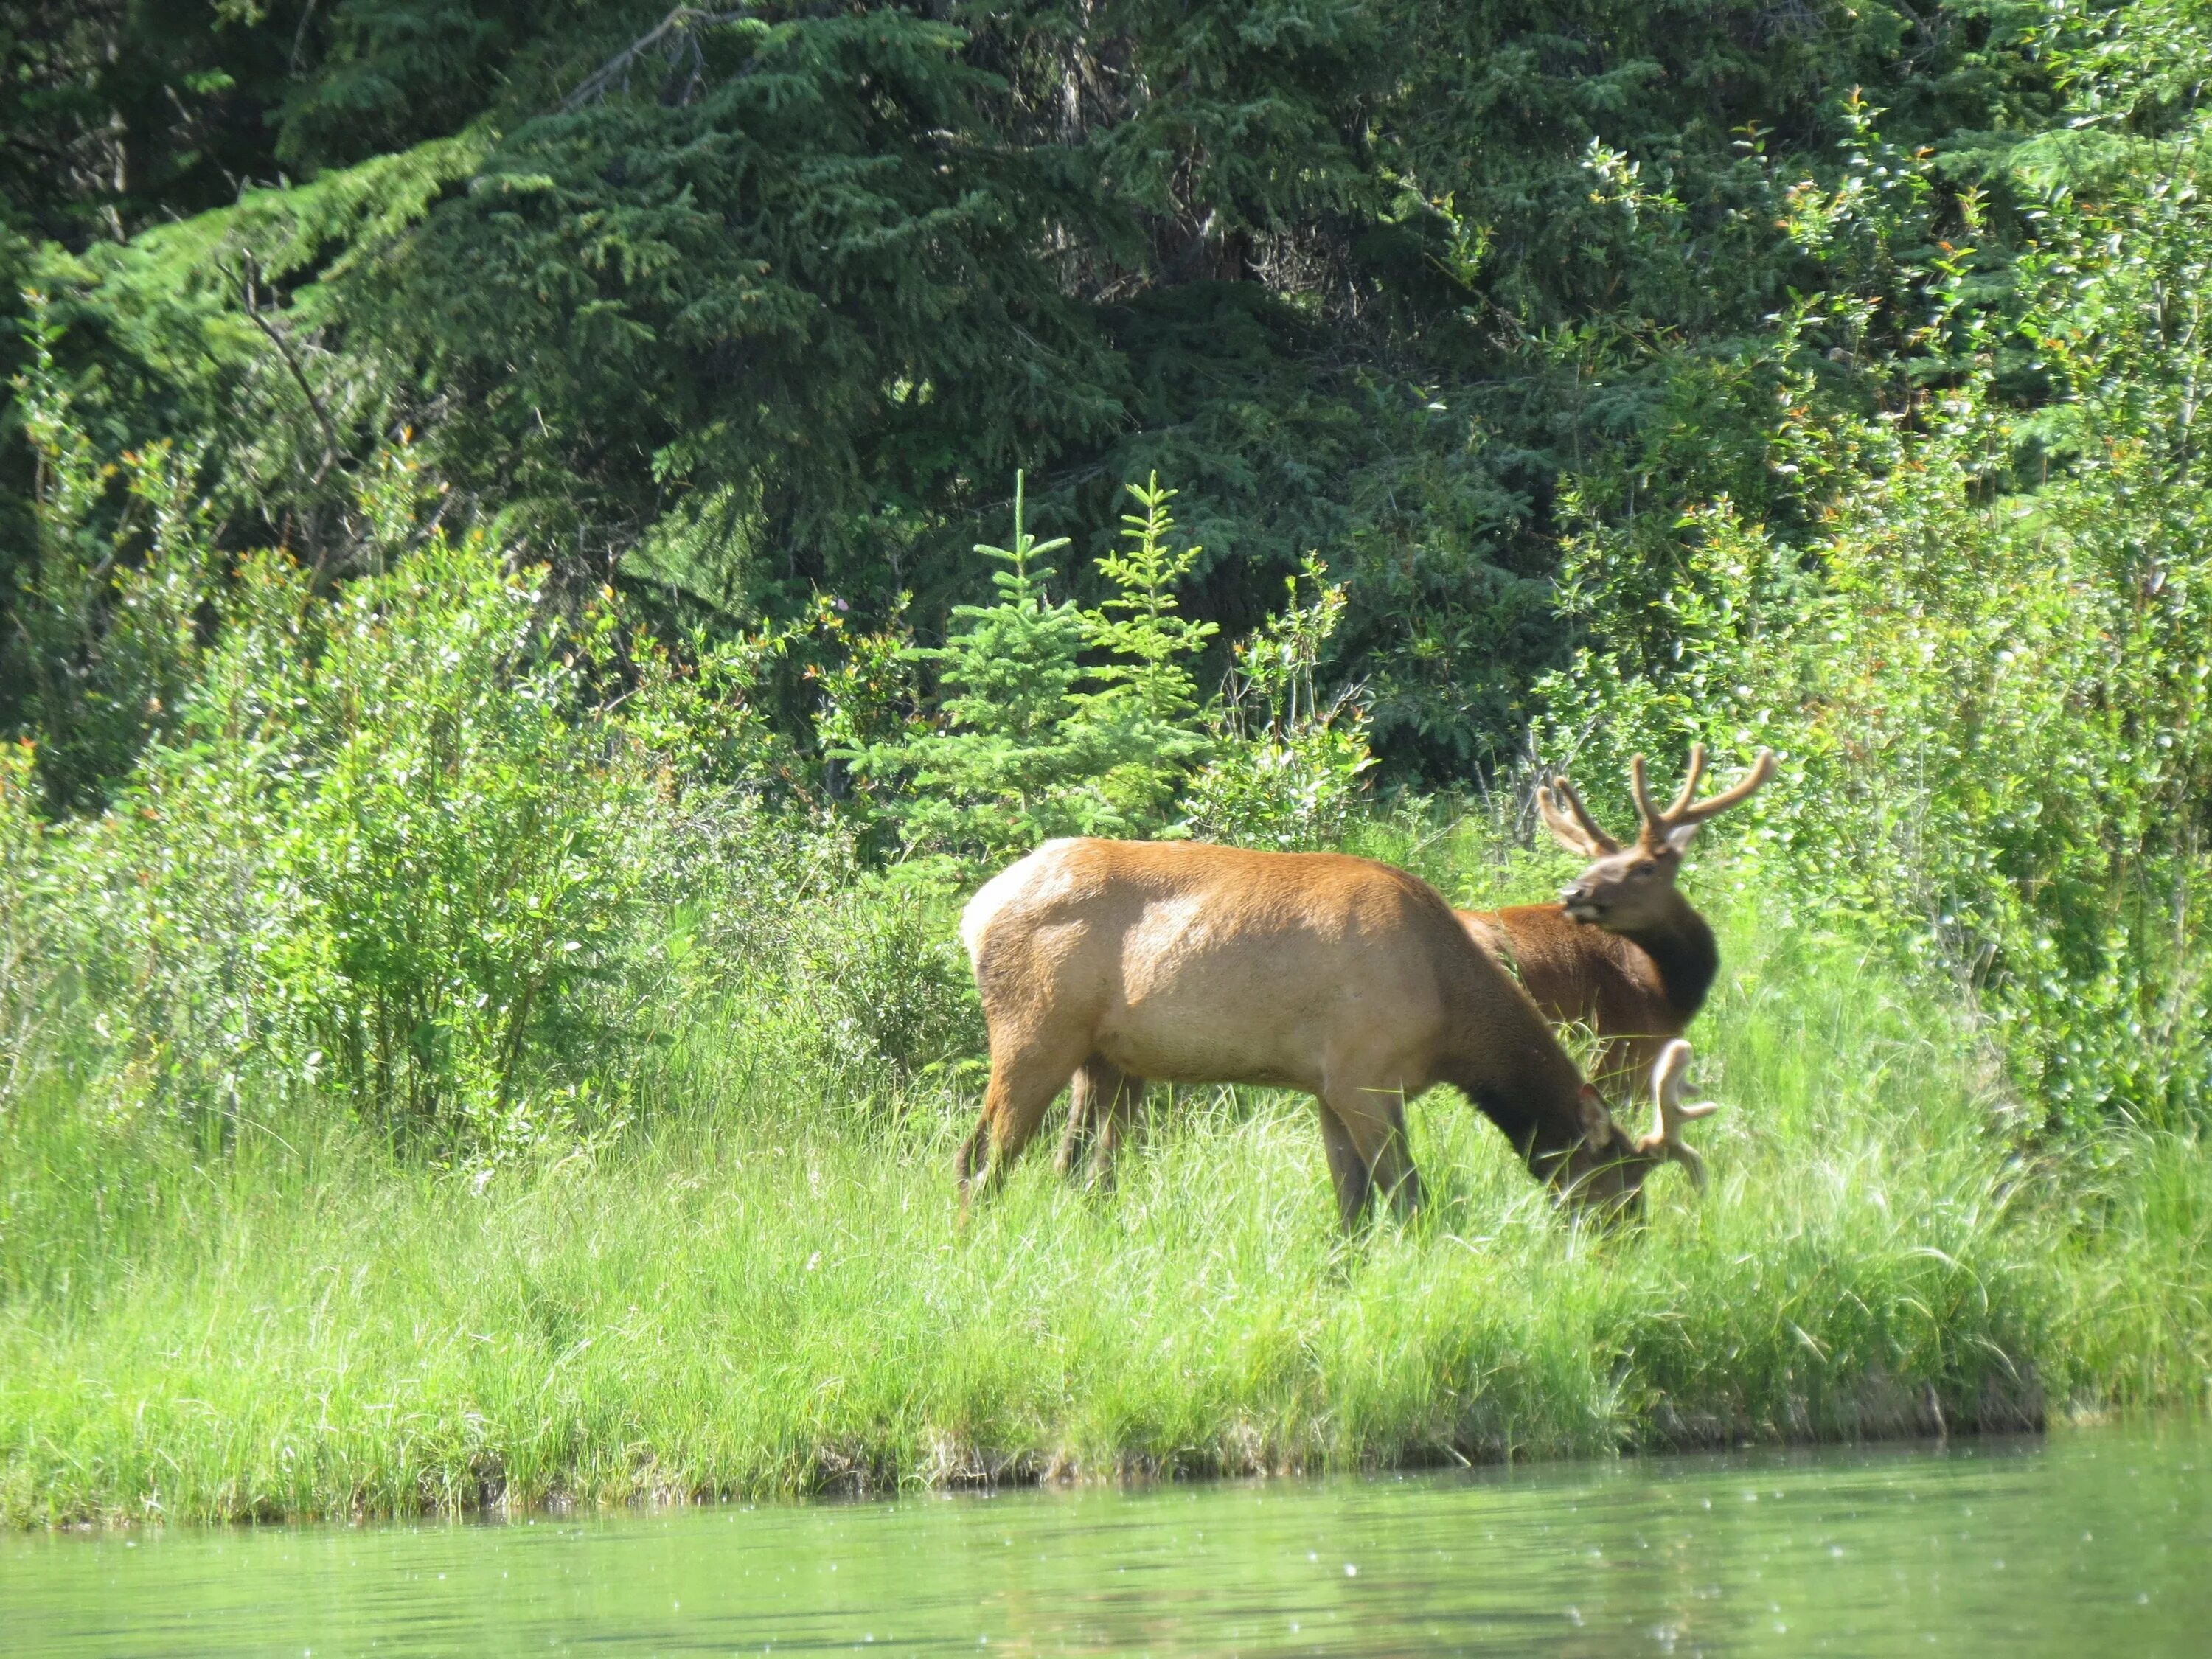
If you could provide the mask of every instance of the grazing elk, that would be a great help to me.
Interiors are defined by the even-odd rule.
[[[1479,945],[1513,969],[1547,1019],[1585,1024],[1601,1042],[1591,1075],[1607,1097],[1626,1098],[1697,1014],[1718,970],[1719,953],[1711,929],[1675,886],[1684,851],[1702,823],[1747,798],[1767,781],[1776,767],[1772,752],[1762,747],[1742,780],[1703,802],[1692,799],[1705,769],[1705,749],[1693,745],[1682,788],[1664,812],[1653,806],[1640,754],[1632,759],[1631,781],[1641,822],[1636,841],[1626,847],[1598,827],[1567,778],[1558,775],[1537,793],[1542,820],[1560,845],[1593,861],[1563,894],[1561,903],[1456,914]]]
[[[1103,1118],[1102,1134],[1115,1137],[1146,1081],[1269,1084],[1314,1094],[1342,1220],[1354,1225],[1378,1188],[1402,1214],[1419,1205],[1419,1183],[1406,1147],[1404,1103],[1439,1081],[1456,1086],[1508,1135],[1534,1173],[1576,1202],[1612,1214],[1637,1207],[1648,1172],[1670,1158],[1696,1170],[1695,1157],[1668,1129],[1637,1139],[1619,1128],[1519,984],[1474,942],[1438,893],[1414,877],[1382,864],[1340,854],[1261,853],[1204,844],[1051,841],[988,883],[965,908],[962,927],[988,1026],[991,1071],[981,1115],[957,1164],[962,1211],[995,1183],[1032,1138],[1055,1096],[1073,1075]]]
[[[1772,751],[1761,748],[1743,779],[1704,802],[1692,799],[1705,773],[1705,750],[1694,745],[1685,782],[1663,813],[1650,801],[1641,755],[1632,760],[1631,780],[1641,820],[1637,841],[1626,848],[1598,827],[1567,778],[1557,775],[1538,793],[1538,805],[1546,824],[1562,846],[1593,861],[1556,904],[1455,913],[1477,945],[1514,971],[1547,1020],[1586,1025],[1600,1041],[1591,1074],[1602,1094],[1625,1103],[1640,1090],[1670,1040],[1680,1036],[1699,1009],[1718,970],[1718,950],[1710,927],[1675,887],[1683,853],[1701,823],[1749,797],[1776,769]],[[1085,1067],[1074,1083],[1057,1166],[1073,1174],[1088,1146],[1091,1179],[1109,1180],[1120,1138],[1136,1103],[1137,1091],[1106,1067]]]

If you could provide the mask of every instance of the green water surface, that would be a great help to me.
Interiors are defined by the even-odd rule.
[[[787,1654],[866,1649],[937,1652],[1332,1653],[2212,1655],[2212,1434],[2196,1424],[1929,1447],[1658,1458],[1394,1478],[907,1498],[896,1501],[738,1506],[483,1523],[144,1532],[0,1538],[0,1652],[40,1656],[137,1655]]]

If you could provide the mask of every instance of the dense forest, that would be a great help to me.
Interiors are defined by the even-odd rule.
[[[1629,757],[1672,780],[1699,742],[1729,775],[1771,746],[1780,774],[1698,849],[1732,971],[1698,1051],[1760,1100],[1682,1286],[1650,1261],[1601,1289],[1532,1221],[1506,1273],[1565,1273],[1589,1324],[1543,1336],[1615,1391],[1535,1432],[1541,1443],[1914,1425],[1920,1388],[1955,1422],[2034,1420],[2044,1393],[2151,1399],[2202,1393],[2212,1195],[2212,466],[2193,430],[2212,374],[2211,7],[2198,0],[1419,0],[675,6],[604,0],[0,1],[0,1372],[2,1511],[106,1514],[160,1474],[147,1430],[63,1413],[82,1375],[172,1340],[128,1307],[130,1272],[200,1285],[207,1214],[284,1216],[272,1262],[420,1235],[498,1254],[567,1213],[550,1168],[738,1169],[731,1135],[811,1146],[869,1213],[908,1213],[979,1087],[980,1025],[951,918],[981,876],[1048,835],[1098,833],[1367,851],[1419,870],[1459,902],[1551,893],[1571,867],[1539,842],[1536,782],[1568,771],[1603,822],[1630,822]],[[886,1402],[740,1450],[662,1451],[698,1491],[830,1479],[844,1445],[887,1479],[934,1478],[931,1435],[1106,1465],[1174,1423],[992,1416],[978,1382],[924,1425]],[[637,1490],[636,1424],[531,1450],[439,1442],[425,1468],[225,1462],[175,1481],[209,1515],[450,1502],[494,1463],[520,1492]],[[1514,1445],[1534,1401],[1332,1415],[1334,1335],[1281,1376],[1281,1437],[1206,1419],[1207,1468]],[[1283,1328],[1337,1318],[1334,1257],[1269,1212],[1219,1261],[1304,1255]],[[1729,1278],[1786,1212],[1812,1266],[1781,1304]],[[945,1305],[1003,1323],[1003,1291],[877,1285],[931,1345]],[[1206,1168],[1308,1169],[1233,1116],[1210,1125]],[[1170,1280],[1220,1265],[1167,1251],[1127,1328],[1185,1317]],[[1478,1291],[1423,1255],[1406,1328]],[[1130,1223],[1211,1237],[1194,1177]],[[781,1260],[738,1209],[697,1219],[699,1236]],[[1766,1366],[1755,1384],[1706,1371],[1693,1328]],[[1447,1215],[1507,1201],[1475,1152]],[[662,1200],[609,1187],[589,1200],[617,1231]],[[1121,1236],[1093,1215],[1079,1250],[1112,1279]],[[1202,1370],[1223,1339],[1193,1312],[1176,1337]],[[1066,1304],[1111,1371],[1127,1339]],[[752,1201],[805,1208],[817,1170]],[[2019,1194],[2047,1188],[2075,1207],[2020,1219]],[[512,1188],[505,1220],[454,1219]]]
[[[1372,752],[1381,791],[1489,787],[1539,753],[1613,791],[1627,750],[1771,741],[1798,763],[1771,825],[1795,880],[1875,919],[2024,1023],[2023,1076],[2059,1109],[2166,1115],[2206,1088],[2200,957],[2209,808],[2202,467],[2191,429],[2203,356],[2197,64],[2212,24],[2191,4],[1366,5],[544,8],[313,1],[307,5],[9,6],[2,279],[15,392],[7,407],[0,724],[33,739],[47,811],[97,811],[188,718],[195,653],[216,641],[261,548],[332,598],[433,526],[542,571],[544,616],[575,618],[601,593],[683,663],[751,641],[744,702],[790,791],[850,801],[853,754],[959,705],[929,648],[990,586],[970,544],[1001,536],[1018,473],[1035,526],[1074,538],[1042,600],[1097,604],[1127,484],[1164,480],[1192,556],[1158,580],[1201,630],[1160,646],[1209,690],[1292,582],[1329,614],[1307,676]],[[1037,821],[1161,828],[1202,744],[1168,738],[1188,699],[1105,745],[1159,760],[1135,812]],[[1116,650],[1063,617],[1079,657],[1039,709]],[[593,693],[639,672],[617,645],[586,677]],[[1064,742],[1041,775],[1111,771]]]
[[[337,580],[362,558],[352,495],[370,455],[404,430],[464,520],[489,521],[572,588],[611,581],[687,628],[793,622],[832,593],[860,626],[935,632],[979,584],[966,549],[1000,519],[1018,468],[1041,520],[1102,551],[1121,484],[1158,471],[1179,489],[1199,559],[1184,597],[1233,635],[1256,623],[1305,552],[1320,550],[1348,591],[1332,667],[1361,691],[1389,776],[1460,787],[1522,752],[1542,675],[1564,663],[1588,629],[1561,596],[1565,544],[1601,526],[1664,588],[1693,540],[1677,521],[1720,497],[1802,550],[1832,484],[1786,460],[1793,430],[1914,407],[1981,371],[2008,408],[2044,409],[2068,390],[2025,331],[2057,243],[2096,233],[2073,198],[2091,168],[2165,168],[2137,146],[2186,131],[2194,103],[2166,79],[2188,9],[2117,31],[2104,9],[2034,4],[1451,5],[537,7],[311,3],[9,8],[4,289],[51,290],[57,355],[106,453],[165,436],[190,447],[227,549],[277,544]],[[22,457],[15,446],[10,545],[24,545]],[[82,801],[122,763],[112,756],[71,785]]]

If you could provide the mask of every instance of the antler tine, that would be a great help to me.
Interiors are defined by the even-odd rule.
[[[1746,775],[1732,787],[1707,799],[1686,806],[1679,805],[1673,817],[1680,823],[1700,823],[1740,803],[1761,787],[1775,771],[1776,759],[1771,749],[1761,747]]]
[[[1550,785],[1540,785],[1536,793],[1536,803],[1540,817],[1555,839],[1570,850],[1585,856],[1594,856],[1595,849],[1589,841],[1585,830],[1564,811]]]
[[[1704,744],[1693,743],[1685,778],[1678,794],[1668,809],[1662,822],[1670,825],[1678,821],[1692,802],[1705,769],[1706,751]]]
[[[1668,1043],[1653,1068],[1652,1084],[1655,1113],[1653,1131],[1639,1143],[1638,1151],[1681,1163],[1698,1190],[1705,1187],[1705,1173],[1701,1157],[1680,1139],[1684,1125],[1711,1115],[1719,1108],[1712,1102],[1681,1103],[1680,1096],[1692,1053],[1691,1044],[1679,1037]]]
[[[1575,789],[1565,775],[1554,775],[1549,786],[1539,787],[1538,805],[1547,823],[1564,840],[1571,840],[1578,836],[1588,843],[1585,849],[1591,856],[1603,856],[1619,851],[1621,844],[1597,824]]]
[[[1644,757],[1639,752],[1631,757],[1631,778],[1632,794],[1646,831],[1656,830],[1664,825],[1652,804],[1647,783]]]

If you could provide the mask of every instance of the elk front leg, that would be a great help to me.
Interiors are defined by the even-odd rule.
[[[1317,1097],[1316,1103],[1326,1156],[1343,1226],[1347,1232],[1356,1230],[1366,1212],[1372,1193],[1368,1165],[1361,1156],[1349,1130],[1326,1099]]]
[[[1324,1103],[1341,1126],[1369,1183],[1361,1207],[1376,1189],[1386,1196],[1400,1221],[1410,1220],[1421,1203],[1420,1181],[1408,1151],[1402,1091],[1395,1088],[1331,1087],[1324,1096]],[[1356,1212],[1346,1212],[1347,1227],[1357,1220]],[[1343,1209],[1343,1182],[1339,1181],[1340,1207]]]

